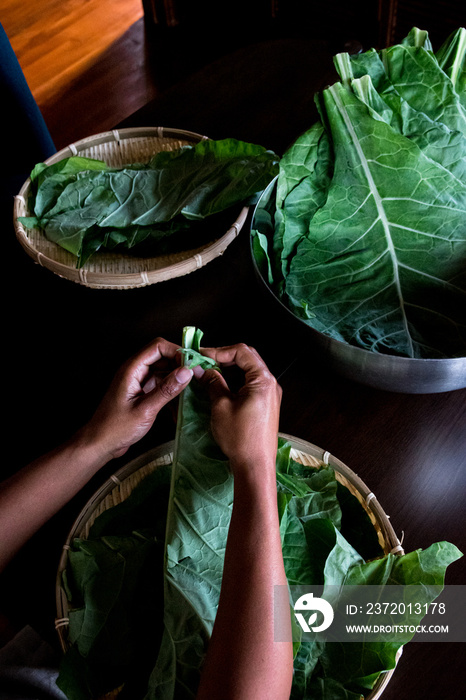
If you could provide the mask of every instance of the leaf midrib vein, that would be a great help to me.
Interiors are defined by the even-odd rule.
[[[358,137],[336,90],[334,85],[329,88],[333,96],[337,107],[348,131],[360,160],[362,166],[380,218],[385,235],[389,253],[392,261],[394,280],[402,314],[403,324],[408,342],[410,356],[414,356],[414,350],[404,307],[404,302],[402,294],[398,268],[398,264],[386,214],[382,205],[382,199],[375,184],[364,153]]]

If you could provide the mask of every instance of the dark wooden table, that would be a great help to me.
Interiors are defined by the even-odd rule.
[[[205,343],[219,345],[240,341],[254,345],[266,360],[284,388],[280,430],[309,441],[329,451],[358,473],[380,500],[407,552],[446,539],[466,551],[464,528],[466,484],[466,391],[427,395],[405,395],[376,390],[340,377],[316,356],[303,330],[266,295],[252,268],[247,225],[221,258],[185,277],[135,290],[92,290],[62,279],[32,263],[18,246],[11,245],[13,282],[5,291],[6,360],[3,383],[7,422],[4,474],[13,471],[66,438],[88,418],[120,363],[158,334],[179,342],[183,325],[196,325],[205,331]],[[313,92],[334,78],[331,57],[325,47],[300,40],[274,42],[245,49],[210,66],[170,90],[123,124],[177,127],[204,133],[214,138],[234,137],[262,144],[280,153],[315,119]],[[168,414],[161,416],[150,435],[122,460],[107,466],[77,497],[32,540],[4,576],[1,607],[19,624],[30,620],[54,641],[54,578],[62,544],[75,516],[100,483],[130,458],[174,437],[174,426]],[[456,643],[418,643],[408,644],[384,696],[385,700],[446,698],[453,700],[464,698],[463,675],[464,646]],[[465,584],[465,558],[448,568],[447,584]]]

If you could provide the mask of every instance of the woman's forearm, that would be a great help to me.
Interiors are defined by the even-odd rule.
[[[121,367],[91,420],[67,443],[29,465],[0,485],[0,571],[39,528],[56,513],[111,459],[121,456],[150,430],[160,410],[172,399],[179,395],[192,378],[192,371],[178,365],[178,346],[158,337]]]
[[[291,643],[274,641],[274,604],[275,586],[286,585],[279,529],[274,465],[253,464],[236,468],[234,503],[225,556],[224,571],[218,611],[203,671],[197,700],[223,700],[251,698],[268,700],[289,698],[293,664]]]
[[[68,442],[36,460],[1,484],[0,489],[0,572],[30,538],[38,530],[72,498],[73,498],[109,459],[96,445],[89,441],[84,433],[79,433]]]

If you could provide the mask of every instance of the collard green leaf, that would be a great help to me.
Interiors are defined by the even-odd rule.
[[[353,56],[342,54],[337,56],[336,64],[343,81],[371,111],[374,118],[380,117],[399,133],[415,142],[427,157],[435,161],[452,172],[463,183],[466,177],[466,140],[463,127],[462,109],[459,101],[460,95],[451,90],[451,82],[434,59],[428,58],[429,80],[438,88],[429,92],[420,88],[416,67],[419,53],[422,58],[425,52],[410,48],[394,47],[389,61],[375,51]],[[388,71],[391,65],[396,62],[404,64],[414,63],[411,69],[403,73],[402,95],[390,79]],[[445,109],[445,91],[452,98],[454,108],[445,115],[445,122],[441,117]],[[452,113],[456,119],[451,119]],[[399,49],[397,56],[395,49]]]
[[[416,144],[397,133],[383,120],[373,119],[366,106],[348,89],[338,82],[323,93],[335,151],[335,169],[326,204],[317,211],[310,223],[307,237],[298,245],[297,254],[291,261],[286,289],[293,308],[302,316],[302,299],[317,318],[308,321],[313,327],[331,336],[373,351],[416,357],[437,357],[462,355],[465,343],[466,280],[464,262],[466,258],[466,231],[464,225],[466,206],[466,185],[457,181],[453,175],[425,156]]]
[[[69,615],[69,640],[72,646],[63,659],[57,683],[70,700],[99,697],[124,683],[130,689],[140,692],[141,677],[147,676],[160,643],[157,621],[162,613],[163,601],[161,587],[157,573],[161,569],[163,551],[150,534],[136,533],[129,536],[108,536],[93,540],[73,540],[67,571],[67,587],[72,605]]]
[[[75,156],[48,167],[35,169],[34,207],[35,223],[30,217],[21,219],[25,226],[35,225],[42,229],[47,237],[76,256],[80,266],[103,246],[124,245],[129,248],[149,237],[158,238],[161,231],[172,235],[184,227],[181,221],[201,221],[240,204],[248,204],[254,201],[278,171],[278,156],[260,146],[231,139],[218,140],[204,140],[193,146],[184,146],[177,150],[160,152],[146,165],[136,164],[119,169],[109,168],[103,163]],[[166,223],[174,221],[178,224],[167,228]]]
[[[281,526],[284,561],[289,585],[306,585],[322,586],[322,596],[331,602],[337,616],[351,600],[351,593],[345,594],[353,586],[386,586],[423,586],[425,604],[434,601],[443,585],[446,567],[462,555],[456,547],[448,543],[438,543],[423,551],[419,550],[403,556],[383,555],[372,526],[361,512],[352,523],[357,508],[363,511],[357,499],[342,487],[336,490],[342,512],[336,523],[324,516],[320,518],[300,519],[292,514],[302,509],[295,503],[310,497],[305,486],[291,486],[293,480],[309,483],[309,471],[313,472],[312,479],[327,472],[326,467],[316,472],[293,462],[289,444],[280,440],[277,461],[279,495],[287,491],[279,476],[287,475],[291,483],[288,490],[293,496],[280,504]],[[394,668],[400,646],[412,639],[412,633],[406,633],[391,641],[355,643],[342,643],[305,635],[297,645],[294,662],[294,676],[291,697],[302,700],[354,700],[364,697],[371,689],[383,671]],[[352,544],[351,539],[376,559],[366,562]],[[413,615],[405,623],[417,625],[423,615]],[[346,539],[340,530],[340,522],[345,523],[345,529],[350,539]],[[362,532],[357,536],[358,523],[362,524]]]
[[[439,121],[453,131],[459,131],[466,135],[466,113],[454,85],[449,77],[440,67],[434,54],[421,48],[413,48],[400,45],[381,50],[381,58],[389,80],[399,95],[418,111],[424,111],[433,121]]]
[[[413,27],[405,38],[401,42],[402,45],[407,46],[417,47],[421,47],[429,51],[433,51],[433,49],[427,30],[422,30],[416,27]]]
[[[99,160],[77,156],[73,156],[59,161],[48,166],[42,163],[36,165],[31,174],[32,187],[31,187],[34,205],[34,212],[38,220],[45,216],[54,205],[57,199],[68,184],[82,176],[84,172],[99,171],[107,169],[107,165],[103,162]]]
[[[277,185],[277,227],[273,242],[274,254],[281,262],[278,272],[279,277],[287,275],[290,257],[295,254],[297,245],[307,232],[309,221],[317,210],[325,203],[332,169],[331,148],[327,133],[320,123],[317,123],[297,139],[284,155],[281,161]]]
[[[195,697],[200,670],[216,615],[223,572],[223,562],[233,499],[233,483],[227,460],[214,441],[210,429],[210,403],[204,390],[193,380],[184,391],[180,399],[169,505],[167,519],[165,557],[163,638],[160,652],[150,679],[147,700]],[[185,332],[183,347],[199,346],[200,337],[189,327]]]
[[[198,366],[205,370],[210,369],[221,371],[216,361],[209,357],[202,354],[200,346],[203,335],[202,331],[193,327],[186,327],[184,330],[184,346],[179,349],[179,351],[183,356],[184,360],[184,364],[192,369]]]
[[[342,512],[338,498],[338,484],[333,469],[326,467],[318,469],[310,469],[293,460],[291,454],[291,444],[279,438],[276,463],[282,548],[286,575],[290,585],[321,585],[324,581],[323,573],[326,560],[335,543],[342,516]]]
[[[457,91],[453,82],[440,65],[432,51],[427,50],[421,46],[413,46],[398,44],[379,51],[372,50],[362,54],[351,55],[350,60],[354,78],[359,78],[366,74],[370,76],[376,90],[385,97],[391,94],[397,95],[418,112],[423,113],[434,122],[439,122],[450,130],[466,134],[465,112],[461,97],[461,91]]]
[[[436,57],[439,65],[451,80],[454,87],[464,107],[466,108],[466,29],[461,27],[451,34],[437,52]]]
[[[190,348],[181,348],[180,351],[183,355],[185,359],[185,363],[190,369],[194,368],[198,366],[205,370],[210,369],[214,369],[219,371],[220,369],[216,362],[211,358],[203,355],[198,351],[194,350]]]
[[[423,591],[423,598],[416,598],[422,605],[429,604],[438,597],[440,591],[444,584],[445,570],[447,566],[459,558],[461,554],[456,547],[446,542],[435,544],[425,550],[418,550],[402,556],[395,556],[390,554],[383,558],[369,563],[356,563],[348,568],[341,581],[343,585],[339,599],[331,598],[335,614],[345,617],[345,607],[350,598],[345,596],[345,586],[366,585],[379,586],[383,597],[383,586],[402,585],[409,591],[409,586],[416,586],[416,592]],[[385,637],[380,642],[366,641],[343,644],[332,640],[323,645],[319,657],[319,673],[323,679],[331,678],[348,690],[356,690],[363,694],[367,690],[372,688],[382,670],[388,670],[395,667],[397,653],[401,645],[408,643],[414,635],[414,630],[425,614],[416,612],[407,605],[405,614],[397,616],[395,622],[401,627],[406,626],[406,631],[398,631],[392,637],[392,641]],[[333,577],[328,582],[331,588],[336,581]],[[344,694],[338,695],[334,698],[343,698]],[[322,596],[327,597],[325,587]]]
[[[400,44],[378,51],[373,49],[360,54],[337,54],[334,62],[342,80],[315,96],[321,119],[299,138],[281,159],[276,191],[276,204],[273,234],[266,216],[257,219],[252,241],[262,270],[277,295],[299,318],[326,335],[374,352],[417,358],[463,357],[466,353],[466,228],[463,221],[466,210],[466,124],[464,71],[465,29],[455,32],[436,55],[433,51],[427,32],[414,28]],[[318,153],[318,146],[326,145],[326,153]]]

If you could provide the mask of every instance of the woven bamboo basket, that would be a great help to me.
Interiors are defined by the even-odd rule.
[[[62,277],[87,287],[109,289],[125,289],[142,287],[191,273],[220,256],[237,236],[247,218],[248,208],[244,207],[226,232],[220,230],[218,237],[202,246],[174,254],[149,257],[139,257],[112,252],[100,252],[92,257],[82,268],[77,269],[75,256],[49,240],[39,229],[28,230],[18,221],[18,217],[31,215],[28,204],[31,182],[28,178],[15,198],[13,216],[16,237],[26,252],[35,262]],[[175,150],[182,146],[198,142],[208,137],[189,131],[159,127],[137,127],[110,131],[88,137],[66,147],[45,161],[48,165],[75,155],[103,160],[111,167],[121,167],[136,162],[148,162],[153,155],[163,150]]]
[[[160,446],[133,460],[109,478],[87,503],[72,526],[64,545],[57,572],[56,587],[56,606],[57,616],[54,622],[64,654],[70,647],[67,635],[69,608],[67,597],[62,584],[62,575],[67,565],[68,551],[74,538],[87,538],[90,529],[98,516],[108,509],[124,501],[138,484],[149,474],[162,465],[171,465],[173,458],[174,440]],[[373,493],[357,475],[349,467],[326,451],[308,442],[280,432],[280,436],[292,445],[291,455],[294,460],[313,469],[328,464],[334,469],[337,480],[349,490],[358,500],[372,522],[384,553],[399,555],[404,553],[402,545],[381,505]],[[385,689],[395,669],[381,674],[376,684],[365,700],[377,700]],[[118,696],[119,690],[105,696],[105,700]]]

